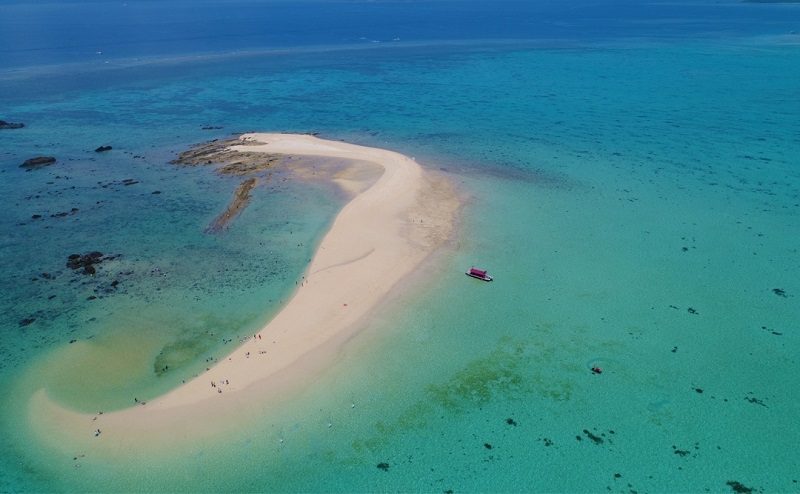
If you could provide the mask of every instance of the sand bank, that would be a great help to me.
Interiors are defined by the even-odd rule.
[[[192,434],[199,422],[208,427],[209,419],[236,409],[249,400],[276,401],[299,384],[307,384],[335,359],[343,344],[366,326],[369,315],[401,281],[419,267],[428,256],[450,236],[460,203],[452,187],[440,177],[434,177],[410,158],[396,152],[321,139],[307,135],[275,134],[246,134],[232,150],[273,154],[320,156],[367,162],[377,165],[383,170],[379,178],[360,182],[362,174],[343,172],[334,179],[354,195],[337,216],[318,248],[293,297],[267,325],[203,374],[158,398],[129,409],[100,415],[87,415],[66,410],[48,398],[44,390],[37,392],[31,402],[30,417],[41,429],[42,435],[60,436],[64,439],[89,438],[99,429],[104,439],[118,438],[118,447],[154,433],[172,438]]]

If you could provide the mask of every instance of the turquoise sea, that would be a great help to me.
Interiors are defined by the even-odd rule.
[[[71,1],[46,3],[13,0],[0,4],[0,120],[25,123],[25,128],[0,130],[0,451],[0,492],[800,492],[800,21],[800,5],[789,3],[687,2],[343,1]],[[240,179],[216,175],[211,167],[182,168],[168,162],[193,144],[252,130],[304,132],[402,152],[451,178],[467,198],[456,238],[383,307],[322,376],[262,415],[236,425],[224,440],[168,439],[176,445],[168,454],[148,447],[107,458],[56,447],[39,437],[28,417],[30,395],[42,387],[63,405],[81,411],[114,410],[157,396],[194,375],[269,320],[292,293],[321,237],[346,199],[328,184],[290,180],[279,170],[255,191],[251,205],[220,235],[203,232],[230,199]],[[93,277],[67,267],[68,255],[104,253]],[[34,155],[55,155],[57,164],[28,172],[18,165]],[[471,265],[485,266],[496,281],[483,284],[462,274]]]

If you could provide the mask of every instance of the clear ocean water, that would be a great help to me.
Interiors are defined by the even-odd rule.
[[[0,492],[800,492],[800,187],[800,5],[791,3],[554,1],[65,1],[48,3],[10,0],[0,4],[0,120],[26,123],[24,129],[0,130],[0,337]],[[189,145],[250,130],[304,132],[397,150],[447,174],[468,197],[457,237],[404,293],[394,296],[321,378],[257,420],[240,424],[225,440],[185,442],[177,453],[142,450],[111,458],[61,450],[39,439],[28,419],[29,397],[41,387],[66,406],[85,411],[118,409],[158,395],[195,374],[280,310],[344,199],[333,187],[276,177],[256,190],[251,204],[224,234],[210,235],[203,230],[225,206],[238,183],[205,167],[182,168],[168,162]],[[91,278],[65,267],[69,254],[96,251],[110,256]],[[27,173],[18,165],[35,155],[55,155],[57,164]],[[473,264],[488,267],[496,282],[483,284],[462,275]]]

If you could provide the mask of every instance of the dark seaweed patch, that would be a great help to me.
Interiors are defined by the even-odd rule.
[[[431,394],[434,401],[448,409],[461,409],[467,406],[472,406],[488,403],[496,396],[511,395],[523,390],[528,382],[521,369],[523,363],[524,347],[520,345],[510,348],[498,348],[485,358],[474,361],[458,372],[447,383],[429,386],[428,390]]]
[[[732,491],[736,493],[743,494],[750,494],[753,492],[753,488],[748,487],[737,481],[727,481],[726,484],[731,487]]]
[[[673,453],[678,456],[683,457],[689,456],[693,452],[690,450],[679,449],[676,445],[672,445]],[[695,442],[693,448],[695,451],[694,455],[692,455],[693,459],[697,457],[697,452],[700,448],[699,443]]]
[[[493,449],[493,446],[489,443],[484,443],[484,447],[489,450]]]
[[[745,400],[751,403],[759,405],[764,407],[768,406],[760,399],[751,396],[749,397],[745,397]]]
[[[604,443],[604,439],[601,437],[594,434],[590,431],[584,428],[583,432],[586,436],[596,444],[600,444]]]
[[[780,336],[784,335],[782,334],[784,333],[773,330],[766,326],[761,326],[761,329],[765,331],[769,332],[774,335]]]
[[[515,397],[523,393],[535,392],[550,400],[563,401],[570,399],[573,383],[567,379],[552,378],[541,373],[537,368],[531,371],[530,367],[533,363],[528,343],[503,339],[497,348],[486,356],[471,362],[455,374],[446,382],[429,386],[427,390],[430,397],[429,401],[450,411],[458,411],[486,404],[497,397]]]
[[[210,335],[204,335],[204,338],[176,340],[162,347],[161,351],[157,355],[153,363],[153,369],[156,376],[161,376],[171,369],[180,369],[204,355],[212,348],[214,341],[214,337]],[[206,362],[213,361],[213,357],[206,360]]]
[[[512,418],[508,418],[504,421],[509,425],[514,426],[517,426],[517,422]]]
[[[377,464],[377,468],[386,472],[388,472],[390,466],[389,464],[385,462],[382,462]]]

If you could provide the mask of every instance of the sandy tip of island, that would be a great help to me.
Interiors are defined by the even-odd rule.
[[[344,344],[366,326],[371,312],[440,246],[450,238],[461,203],[455,189],[447,179],[424,169],[413,159],[393,151],[322,139],[309,135],[265,133],[253,133],[240,136],[241,145],[231,146],[232,150],[274,154],[330,157],[371,163],[383,169],[380,176],[358,185],[359,173],[349,174],[345,169],[335,179],[350,191],[358,191],[339,213],[323,238],[293,296],[272,320],[235,350],[200,375],[167,393],[142,405],[100,415],[79,413],[63,407],[49,397],[44,388],[33,394],[29,409],[29,419],[50,440],[99,442],[95,435],[99,430],[105,443],[113,443],[121,451],[138,443],[158,437],[165,441],[173,441],[183,436],[195,436],[198,430],[214,430],[220,416],[247,409],[247,403],[258,402],[262,414],[263,404],[276,401],[296,387],[309,384],[332,363]]]

